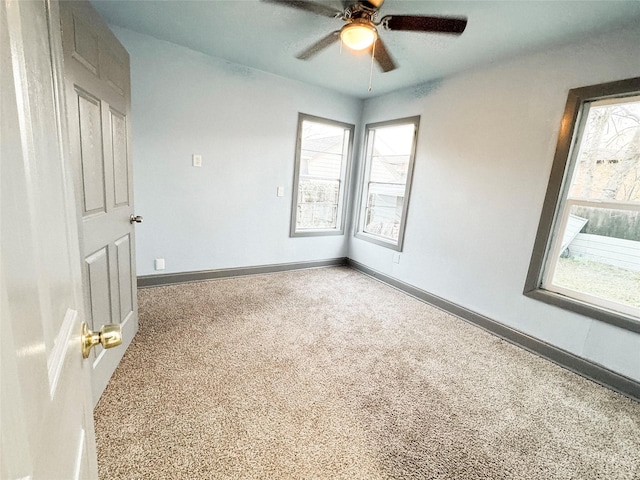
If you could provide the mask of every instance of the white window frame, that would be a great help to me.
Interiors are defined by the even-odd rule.
[[[355,126],[351,124],[299,112],[298,121],[293,186],[290,232],[290,237],[301,237],[331,235],[343,235],[346,213],[346,206],[348,202],[348,192],[349,176],[353,147],[353,141]],[[324,124],[341,128],[349,132],[348,142],[343,151],[340,179],[327,179],[332,181],[339,180],[336,227],[332,228],[297,229],[297,216],[299,200],[300,164],[301,166],[303,122],[305,121]]]
[[[622,99],[640,94],[640,77],[570,90],[558,137],[558,142],[528,274],[525,284],[524,295],[636,332],[640,334],[640,318],[635,308],[553,284],[552,281],[562,242],[562,233],[568,221],[571,206],[575,205],[602,208],[633,210],[638,208],[623,202],[607,201],[580,200],[568,198],[568,192],[571,185],[575,163],[590,106],[596,102],[611,99]]]
[[[402,251],[403,247],[414,167],[420,116],[414,116],[369,124],[365,125],[365,139],[364,166],[361,177],[360,186],[360,199],[355,237],[397,251]],[[380,183],[370,181],[374,139],[376,128],[413,124],[414,130],[413,142],[411,148],[404,193],[404,199],[399,228],[399,232],[397,242],[390,238],[364,231],[367,205],[369,194],[369,187],[371,183]]]

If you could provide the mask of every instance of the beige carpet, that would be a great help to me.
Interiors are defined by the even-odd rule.
[[[108,479],[640,479],[640,404],[595,384],[347,267],[334,267],[139,290],[140,330],[95,410],[100,476]]]

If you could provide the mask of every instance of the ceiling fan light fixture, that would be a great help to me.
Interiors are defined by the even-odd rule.
[[[354,22],[346,25],[341,29],[340,34],[341,41],[348,47],[354,50],[363,50],[371,46],[376,41],[378,36],[375,27],[366,23]]]

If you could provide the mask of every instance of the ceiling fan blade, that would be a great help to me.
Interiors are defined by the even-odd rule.
[[[382,40],[379,37],[375,43],[374,58],[384,72],[388,72],[397,68],[397,67],[386,47]]]
[[[340,37],[340,30],[333,32],[319,40],[319,41],[312,45],[302,52],[295,57],[302,60],[306,60],[312,56],[318,53],[332,44],[338,41]]]
[[[460,35],[465,30],[467,23],[467,18],[445,17],[415,16],[406,15],[389,15],[382,18],[380,23],[388,30],[433,32],[455,34]]]
[[[275,4],[306,11],[331,18],[338,18],[342,16],[343,12],[327,5],[301,0],[261,0],[262,2]]]

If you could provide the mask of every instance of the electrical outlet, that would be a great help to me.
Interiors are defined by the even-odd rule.
[[[164,270],[165,268],[165,259],[163,258],[157,258],[159,259],[155,259],[155,270]]]
[[[202,155],[197,154],[193,154],[192,159],[192,163],[194,167],[201,167],[202,165]]]

